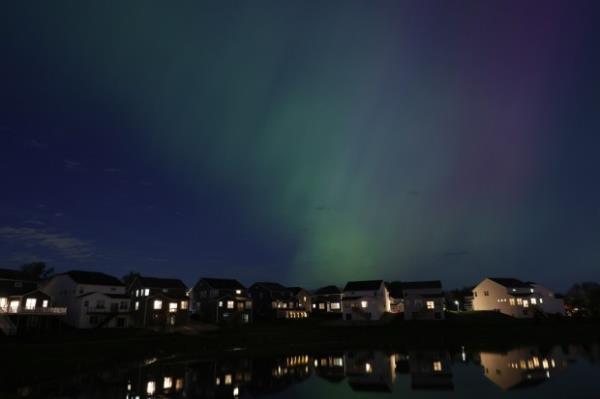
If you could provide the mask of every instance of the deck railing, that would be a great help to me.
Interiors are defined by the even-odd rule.
[[[25,315],[29,314],[46,315],[64,315],[68,312],[66,307],[37,307],[32,309],[28,309],[22,306],[14,307],[7,306],[5,307],[0,307],[0,314],[20,314]]]

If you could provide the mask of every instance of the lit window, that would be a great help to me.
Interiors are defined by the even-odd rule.
[[[156,385],[154,381],[150,381],[147,383],[147,387],[146,392],[148,395],[152,395],[154,394],[156,389]]]
[[[371,372],[372,374],[372,367],[370,363],[365,363],[365,372],[370,374]]]
[[[531,299],[531,303],[532,305],[536,305],[537,303],[537,299],[532,297]]]
[[[144,292],[145,296],[149,296],[149,289],[145,289]]]
[[[362,301],[361,302],[361,307],[363,308],[367,308],[368,304],[368,302],[364,300]]]
[[[323,303],[319,303],[319,309],[324,310],[325,308],[325,304]]]
[[[524,308],[528,308],[529,306],[529,302],[526,300],[523,301],[523,306]]]
[[[436,361],[434,362],[433,363],[433,370],[436,371],[442,371],[442,363],[440,361]]]
[[[184,310],[188,309],[188,302],[186,301],[181,301],[181,309]]]
[[[43,308],[47,308],[49,304],[49,301],[47,300],[43,300],[42,305]]]
[[[220,379],[221,378],[217,377],[216,378],[215,384],[218,386],[220,385]]]
[[[0,297],[0,309],[4,309],[7,308],[8,304],[8,299],[5,297]]]
[[[136,301],[135,304],[135,309],[136,311],[139,310],[139,301]]]
[[[515,304],[515,300],[514,298],[510,298],[509,300],[509,304],[512,306],[516,305]]]
[[[172,388],[173,382],[171,377],[164,377],[163,383],[163,387],[164,389],[168,389]]]
[[[158,310],[162,309],[162,301],[160,300],[155,300],[153,304],[153,308],[154,310]]]
[[[534,291],[533,287],[532,289],[531,287],[530,292],[533,293]]]
[[[238,289],[238,290],[235,291],[236,295],[241,295],[242,291]]]
[[[237,387],[236,386],[233,390],[233,395],[234,397],[238,397],[239,395],[239,388]]]
[[[25,308],[28,310],[32,310],[35,309],[37,301],[37,299],[35,298],[27,298],[26,300],[26,304]]]
[[[540,304],[543,304],[543,298],[539,298],[539,300]]]
[[[283,308],[287,308],[287,303],[282,303],[281,306]]]
[[[338,302],[333,302],[333,304],[332,302],[330,306],[331,308],[331,309],[335,310],[339,310],[341,307],[340,303]]]
[[[224,380],[225,385],[231,385],[232,383],[232,375],[230,374],[226,374]]]
[[[489,291],[484,291],[484,296],[489,296]]]
[[[169,305],[169,311],[170,313],[174,313],[177,312],[177,307],[178,307],[176,302],[170,302]]]
[[[435,309],[435,302],[433,301],[426,301],[426,305],[427,309]]]
[[[316,304],[312,304],[312,308],[315,309],[316,309],[317,304],[316,306]]]
[[[139,289],[135,291],[135,296],[138,297],[139,297],[140,291],[139,293]]]
[[[522,298],[517,298],[517,303],[518,305],[522,305],[523,303],[523,302]]]
[[[233,309],[234,307],[234,301],[227,301],[227,309]]]
[[[183,388],[183,384],[184,382],[182,378],[178,378],[176,381],[176,385],[175,387],[177,391],[178,389],[178,391],[182,389]]]
[[[219,307],[223,307],[223,302],[221,301],[219,301],[218,304]]]

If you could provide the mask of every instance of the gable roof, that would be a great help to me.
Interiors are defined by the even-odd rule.
[[[289,289],[285,287],[284,286],[278,283],[270,282],[257,282],[252,285],[254,286],[258,285],[271,291],[285,291]]]
[[[530,288],[531,284],[522,281],[514,278],[497,278],[487,277],[491,280],[503,286],[510,288]]]
[[[301,287],[288,287],[289,290],[292,291],[293,294],[296,295],[303,290],[305,289]]]
[[[329,286],[322,287],[318,289],[315,291],[315,295],[332,295],[341,294],[342,292],[337,286],[333,285],[329,285]]]
[[[203,281],[211,287],[217,289],[223,289],[244,290],[245,288],[238,280],[234,279],[210,278],[201,278],[198,282]]]
[[[0,280],[8,280],[31,281],[36,281],[36,280],[26,273],[23,272],[19,270],[7,269],[0,268]]]
[[[38,286],[36,282],[26,281],[24,282],[20,281],[0,280],[0,296],[21,296],[33,292],[38,291]]]
[[[383,282],[382,280],[367,280],[363,281],[352,281],[347,283],[343,291],[361,291],[374,290],[378,290]]]
[[[150,277],[138,276],[137,279],[144,287],[152,288],[173,289],[182,289],[186,290],[187,286],[179,279],[162,278]]]
[[[88,271],[73,270],[63,274],[70,277],[74,281],[79,284],[99,285],[106,286],[124,286],[124,283],[116,277],[103,273],[99,272],[92,272]]]

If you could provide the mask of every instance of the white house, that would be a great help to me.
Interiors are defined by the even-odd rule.
[[[70,325],[77,328],[120,327],[127,327],[129,323],[129,313],[130,299],[126,292],[126,286],[117,278],[100,272],[76,271],[71,271],[53,276],[44,286],[41,290],[53,298],[57,306],[67,307],[67,316],[65,321]]]
[[[360,281],[348,282],[343,290],[342,303],[344,320],[379,320],[385,312],[390,312],[390,301],[388,291],[385,283],[381,280],[372,280],[370,281]]]
[[[524,282],[514,278],[486,278],[473,289],[473,310],[478,311],[498,311],[507,315],[518,318],[529,318],[534,316],[536,312],[564,314],[564,304],[560,298],[556,298],[554,293],[541,285],[529,282]]]
[[[405,320],[440,320],[444,319],[445,298],[442,289],[442,285],[440,281],[416,281],[414,282],[394,282],[389,284],[390,298],[392,305],[392,312],[399,313],[403,313]]]

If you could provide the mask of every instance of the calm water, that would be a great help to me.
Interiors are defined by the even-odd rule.
[[[9,394],[28,398],[117,398],[121,399],[162,398],[250,398],[266,396],[273,398],[437,398],[441,397],[462,398],[551,398],[600,398],[600,346],[594,345],[586,347],[572,345],[541,348],[533,346],[516,347],[510,350],[471,352],[465,348],[452,352],[438,349],[389,352],[366,350],[343,351],[318,354],[300,353],[290,356],[246,358],[240,351],[228,358],[209,360],[179,359],[175,358],[166,360],[147,359],[137,364],[122,366],[101,372],[87,373],[40,385],[4,384],[0,389],[0,396]]]

